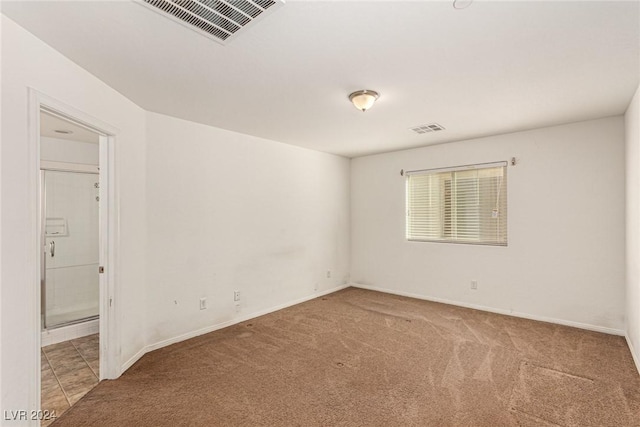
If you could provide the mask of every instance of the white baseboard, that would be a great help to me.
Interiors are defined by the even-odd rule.
[[[316,292],[311,295],[266,309],[237,317],[225,322],[209,326],[174,337],[157,342],[146,346],[139,351],[122,365],[121,373],[123,373],[148,352],[152,351],[195,337],[227,327],[258,317],[284,309],[291,306],[295,305],[326,295],[333,293],[351,286],[349,284],[345,284],[323,291]]]
[[[628,334],[626,332],[625,337],[626,341],[631,353],[633,359],[637,370],[640,375],[640,356],[636,351]]]
[[[567,326],[604,333],[612,335],[625,336],[625,331],[618,329],[561,319],[553,318],[525,313],[511,311],[509,310],[462,302],[433,297],[407,292],[376,287],[354,283],[350,283],[351,287],[359,288],[391,294],[446,304],[468,308],[495,313],[539,321]]]
[[[142,348],[128,360],[121,366],[121,369],[119,375],[121,375],[128,369],[136,362],[145,355],[147,351],[148,351],[146,346]]]
[[[435,302],[517,317],[589,330],[613,335],[624,336],[627,342],[637,369],[640,373],[640,357],[635,351],[627,334],[622,330],[560,319],[517,312],[480,305],[427,296],[413,293],[369,286],[356,283],[350,283],[327,290],[315,293],[305,297],[263,310],[238,317],[231,320],[203,328],[145,346],[122,365],[121,372],[124,372],[148,352],[233,325],[298,304],[350,287],[358,288]]]

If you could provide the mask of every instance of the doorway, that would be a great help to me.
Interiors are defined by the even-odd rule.
[[[99,210],[100,197],[99,164],[99,134],[46,111],[40,111],[40,167],[41,241],[43,245],[41,253],[41,408],[44,413],[59,416],[99,383],[99,369],[100,343],[99,332],[100,310],[99,243],[100,239]],[[44,419],[41,425],[46,426],[49,420]]]
[[[35,354],[30,394],[31,408],[45,415],[39,424],[47,426],[101,380],[118,378],[121,372],[116,275],[117,221],[115,183],[115,136],[118,130],[94,117],[38,92],[30,88],[30,137],[33,204],[33,260],[37,267],[37,285],[34,290],[34,312]],[[57,387],[57,395],[46,395]]]

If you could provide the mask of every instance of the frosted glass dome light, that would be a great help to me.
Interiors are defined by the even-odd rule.
[[[360,90],[350,94],[349,98],[356,108],[364,112],[370,108],[379,97],[379,95],[377,92],[370,90]]]

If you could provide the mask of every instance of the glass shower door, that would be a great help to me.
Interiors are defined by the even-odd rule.
[[[44,328],[48,329],[97,317],[99,313],[99,277],[98,268],[99,262],[98,175],[94,173],[63,172],[45,170],[43,174],[44,202],[43,228],[44,240],[44,261],[43,300]]]

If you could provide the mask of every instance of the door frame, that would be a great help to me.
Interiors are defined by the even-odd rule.
[[[30,265],[37,266],[31,273],[31,300],[27,309],[32,312],[32,323],[29,329],[33,347],[32,367],[30,371],[30,395],[31,409],[39,410],[41,406],[40,396],[41,386],[41,252],[43,248],[41,230],[42,217],[40,189],[40,112],[44,111],[89,129],[99,134],[99,178],[100,182],[99,195],[100,199],[99,216],[100,237],[99,244],[100,265],[104,267],[104,273],[100,275],[100,379],[115,379],[121,375],[119,310],[118,267],[119,228],[117,198],[115,154],[118,129],[88,114],[44,94],[32,88],[28,88],[29,166],[29,190],[31,203],[30,216]]]

